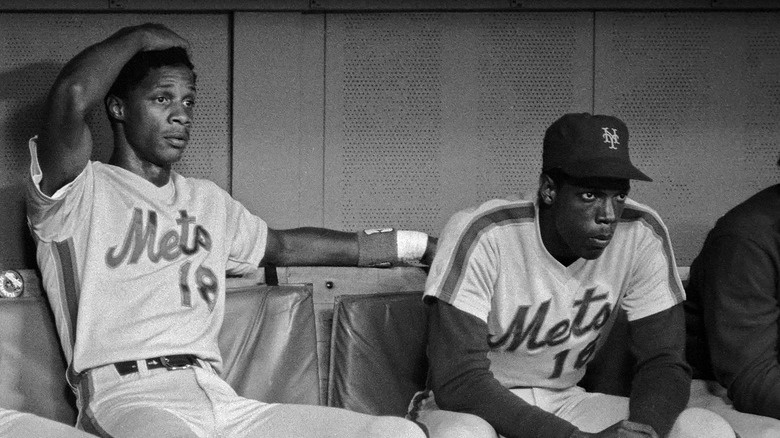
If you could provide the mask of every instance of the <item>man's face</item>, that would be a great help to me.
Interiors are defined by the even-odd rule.
[[[181,158],[184,150],[189,141],[193,117],[193,109],[195,101],[195,74],[185,66],[164,66],[150,70],[144,80],[129,92],[124,102],[124,115],[125,137],[140,159],[159,167],[168,167]]]
[[[559,260],[573,260],[577,258],[595,259],[600,256],[611,241],[630,189],[629,180],[605,178],[589,178],[587,179],[567,180],[553,189],[552,200],[549,204],[553,223],[552,231],[545,242],[549,252]]]

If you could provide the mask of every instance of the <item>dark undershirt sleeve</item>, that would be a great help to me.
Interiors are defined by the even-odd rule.
[[[685,342],[683,305],[679,304],[673,307],[630,323],[632,350],[637,360],[630,398],[630,413],[629,420],[649,425],[662,437],[667,435],[677,417],[686,406],[690,395],[691,370],[684,358],[684,348]]]
[[[488,327],[484,321],[447,303],[434,300],[430,304],[428,356],[430,364],[427,386],[432,389],[438,406],[442,409],[473,414],[485,419],[504,438],[552,437],[569,438],[577,429],[572,424],[535,406],[530,405],[501,385],[489,369],[488,348]]]

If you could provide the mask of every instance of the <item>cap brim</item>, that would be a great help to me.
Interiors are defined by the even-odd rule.
[[[612,160],[598,159],[600,160],[582,161],[561,166],[561,170],[567,174],[579,178],[609,178],[638,180],[652,182],[651,178],[629,163],[627,163],[623,160]]]

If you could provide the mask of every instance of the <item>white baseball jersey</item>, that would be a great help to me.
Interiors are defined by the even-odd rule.
[[[37,160],[36,143],[34,138],[30,141],[31,179],[28,185],[28,223],[37,244],[37,260],[43,276],[43,283],[53,310],[62,346],[72,371],[78,372],[105,364],[172,354],[193,354],[212,363],[218,371],[222,365],[217,339],[224,313],[226,272],[241,274],[257,267],[264,254],[268,228],[263,220],[253,215],[212,182],[182,177],[173,171],[167,186],[159,187],[122,168],[91,161],[76,179],[49,198],[40,191],[41,171]]]
[[[456,213],[445,227],[439,240],[437,254],[427,279],[425,296],[434,296],[488,323],[491,371],[505,387],[534,387],[565,388],[577,384],[600,342],[605,338],[618,304],[626,309],[629,320],[635,320],[664,310],[684,300],[684,291],[678,275],[667,230],[658,215],[647,206],[628,200],[611,242],[599,258],[592,260],[579,259],[565,267],[550,254],[542,243],[538,218],[538,208],[533,201],[491,200],[476,208]]]

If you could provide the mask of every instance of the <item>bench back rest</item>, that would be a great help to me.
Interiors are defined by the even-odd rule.
[[[397,292],[391,293],[356,295],[347,295],[335,297],[328,385],[328,405],[370,414],[403,416],[414,393],[424,387],[428,367],[425,348],[427,335],[427,316],[425,307],[421,300],[422,292]]]
[[[319,377],[312,289],[311,284],[282,285],[278,286],[256,285],[232,286],[228,285],[225,320],[219,337],[219,345],[224,359],[223,376],[242,396],[268,402],[320,404]],[[33,285],[28,285],[24,294],[16,298],[0,298],[0,395],[0,407],[28,412],[73,425],[77,414],[73,395],[65,380],[66,365],[59,343],[51,312],[46,299]]]

